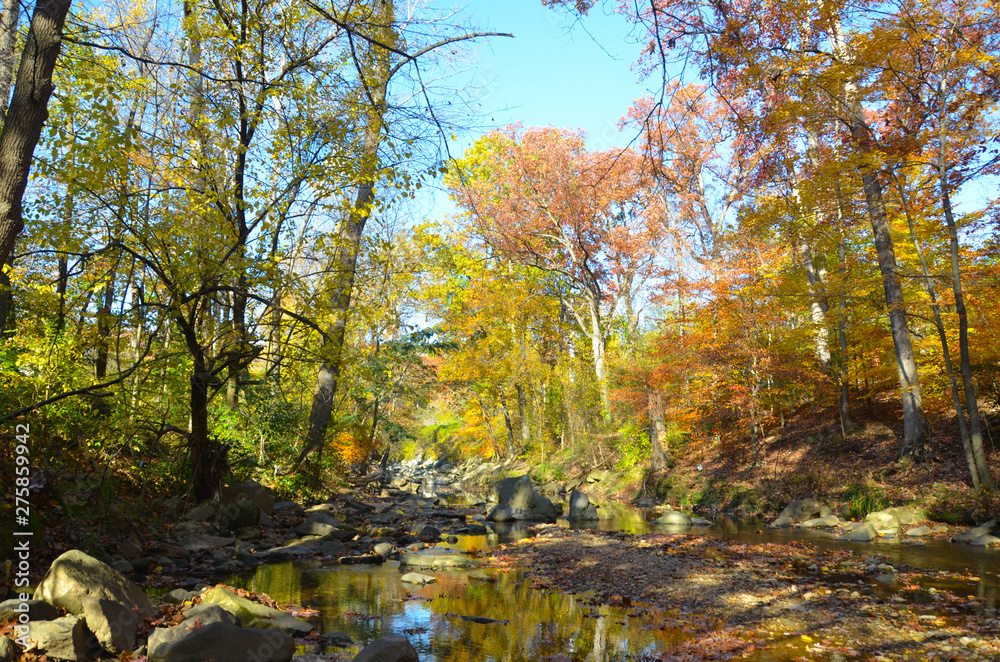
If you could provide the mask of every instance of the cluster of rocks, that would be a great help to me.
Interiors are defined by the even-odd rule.
[[[795,527],[810,529],[835,529],[839,531],[838,540],[856,542],[871,542],[879,540],[895,540],[902,537],[920,544],[919,539],[933,534],[947,532],[947,527],[940,525],[933,527],[916,524],[926,519],[926,515],[921,510],[906,506],[889,508],[867,514],[861,522],[845,521],[848,514],[843,509],[839,517],[828,504],[814,498],[809,498],[795,501],[785,507],[779,515],[769,526],[773,528]],[[993,520],[980,526],[971,528],[951,537],[951,542],[966,542],[976,546],[990,547],[1000,545],[1000,525]]]

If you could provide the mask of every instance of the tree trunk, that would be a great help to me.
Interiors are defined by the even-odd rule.
[[[526,449],[530,441],[530,425],[527,416],[527,411],[525,390],[521,384],[515,384],[518,401],[518,411],[520,426],[520,434],[522,447]]]
[[[841,276],[844,291],[841,296],[839,304],[840,310],[840,318],[838,324],[838,333],[840,356],[840,388],[839,407],[842,435],[845,440],[847,435],[854,428],[850,417],[849,408],[849,373],[847,327],[847,306],[846,279],[846,243],[842,236],[838,244],[838,269]]]
[[[961,280],[959,247],[956,224],[954,220],[947,180],[947,174],[943,157],[943,140],[938,165],[942,203],[950,240],[951,277],[956,310],[959,321],[960,364],[969,419],[969,438],[971,445],[973,464],[971,468],[974,485],[988,489],[996,489],[996,483],[989,470],[983,443],[981,420],[979,412],[976,392],[971,371],[968,336],[968,320]],[[958,418],[962,419],[962,410],[957,410]]]
[[[336,283],[331,291],[332,324],[325,336],[321,350],[322,358],[302,449],[292,470],[299,471],[308,456],[321,447],[324,433],[331,414],[338,384],[358,258],[365,226],[370,216],[375,197],[375,181],[379,168],[378,149],[382,138],[389,70],[389,52],[372,44],[370,56],[372,60],[366,73],[362,66],[362,76],[369,105],[366,111],[361,160],[361,177],[356,198],[344,228],[340,234],[341,243],[336,254],[334,268]],[[391,32],[395,17],[393,1],[387,0],[382,5],[379,22],[385,32]],[[387,36],[377,35],[384,40]]]
[[[606,418],[610,414],[609,401],[609,390],[606,371],[606,344],[597,308],[598,302],[592,301],[590,306],[591,320],[591,330],[590,337],[592,344],[595,374],[598,384],[602,413]]]
[[[21,60],[10,105],[0,138],[0,264],[6,263],[12,251],[17,236],[23,228],[22,199],[27,184],[34,149],[48,115],[47,104],[53,90],[52,74],[61,46],[62,30],[71,0],[39,0],[36,5],[25,47]]]
[[[8,107],[10,92],[16,61],[16,52],[17,32],[20,15],[20,8],[18,0],[3,0],[2,13],[0,17],[0,126],[2,126]]]
[[[663,447],[666,437],[666,429],[664,421],[664,414],[663,395],[661,391],[651,386],[646,386],[649,415],[649,433],[651,448],[651,468],[655,471],[660,471],[667,468],[669,459],[669,454]]]
[[[95,372],[97,378],[101,379],[106,376],[109,350],[109,340],[112,318],[112,307],[114,303],[116,270],[112,269],[109,280],[105,286],[102,306],[97,312],[97,331],[98,339]]]

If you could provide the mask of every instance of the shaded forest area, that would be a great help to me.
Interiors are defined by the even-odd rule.
[[[615,469],[621,497],[649,496],[681,505],[771,511],[793,497],[824,493],[858,502],[932,500],[941,519],[980,520],[999,515],[1000,369],[997,184],[1000,17],[995,3],[978,0],[767,4],[669,0],[612,6],[635,22],[637,68],[658,94],[635,101],[620,122],[630,147],[595,152],[574,128],[509,126],[485,134],[463,154],[450,154],[454,133],[478,124],[463,77],[477,45],[512,35],[480,31],[455,14],[380,0],[356,3],[186,0],[182,3],[111,2],[74,8],[50,30],[56,50],[46,117],[39,93],[18,94],[39,59],[27,16],[5,1],[0,42],[0,84],[13,90],[0,141],[0,409],[3,474],[12,476],[16,424],[29,425],[34,486],[48,485],[51,507],[118,525],[122,500],[171,494],[210,499],[225,483],[254,478],[284,494],[320,494],[392,457],[519,457],[540,481],[596,469]],[[419,202],[436,185],[448,190],[456,213],[428,215]],[[584,0],[551,9],[601,19]],[[35,23],[68,3],[38,2]],[[34,124],[38,145],[23,142]]]

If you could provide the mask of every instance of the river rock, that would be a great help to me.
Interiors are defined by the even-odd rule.
[[[135,649],[138,629],[141,623],[141,616],[117,602],[111,600],[95,598],[87,598],[83,600],[83,613],[87,627],[95,636],[103,648],[110,653],[117,655]]]
[[[570,494],[568,519],[570,522],[587,521],[595,521],[599,519],[595,505],[590,503],[588,495],[577,490],[573,490]]]
[[[664,513],[659,517],[651,522],[652,524],[661,525],[686,526],[690,526],[692,522],[691,517],[683,512],[670,510]]]
[[[193,535],[211,535],[217,532],[217,526],[211,522],[193,521],[183,521],[174,525],[171,529],[171,535],[176,539],[178,539]]]
[[[997,528],[997,520],[991,520],[981,525],[968,529],[955,535],[951,539],[952,542],[971,542],[986,534],[991,534],[996,533],[993,528]]]
[[[904,533],[908,537],[920,537],[924,536],[931,535],[932,531],[929,526],[920,526],[909,529]]]
[[[184,622],[186,622],[188,627],[196,626],[200,627],[213,623],[221,622],[236,626],[240,626],[240,622],[237,616],[227,611],[217,604],[198,604],[184,612]]]
[[[28,624],[29,628],[28,638],[31,643],[26,650],[48,656],[49,658],[82,662],[88,658],[88,647],[85,621],[78,616],[71,615],[48,621],[33,621]]]
[[[241,499],[245,499],[255,504],[263,513],[270,515],[274,513],[276,504],[274,499],[269,490],[255,481],[249,480],[243,483],[225,487],[221,492],[220,501],[223,506],[237,503]]]
[[[208,504],[191,509],[184,515],[184,519],[197,522],[208,522],[214,518],[216,513],[216,508],[212,505]]]
[[[406,638],[402,636],[389,636],[377,639],[372,642],[353,658],[353,662],[420,662],[416,651]]]
[[[491,500],[499,504],[487,510],[486,514],[487,518],[493,521],[503,522],[515,520],[538,521],[554,521],[562,514],[561,507],[554,505],[548,498],[534,492],[529,475],[520,476],[502,479],[495,484],[491,493]]]
[[[203,534],[193,534],[185,537],[178,541],[179,545],[190,553],[197,554],[213,548],[231,545],[235,542],[235,538],[209,535]]]
[[[304,517],[305,515],[305,510],[300,504],[290,501],[286,501],[282,502],[279,502],[274,505],[274,514],[281,516]]]
[[[339,558],[347,554],[347,548],[343,543],[337,540],[324,540],[320,546],[320,553],[324,556],[334,558]]]
[[[585,479],[587,483],[606,482],[610,476],[610,472],[603,470],[593,470],[588,473]]]
[[[808,498],[795,501],[784,508],[779,515],[769,526],[772,528],[783,528],[791,526],[819,517],[824,517],[832,514],[828,507],[823,503],[814,498]]]
[[[15,662],[20,659],[20,651],[18,647],[11,638],[4,637],[0,637],[0,662]]]
[[[402,582],[416,584],[424,584],[433,583],[437,581],[436,577],[415,572],[410,572],[402,575],[400,579]]]
[[[72,614],[83,615],[83,600],[90,597],[112,600],[144,616],[152,616],[154,612],[152,605],[141,589],[116,570],[79,550],[70,550],[55,559],[34,593],[34,598],[64,609]]]
[[[41,600],[30,599],[23,602],[19,599],[14,598],[0,602],[0,624],[13,620],[19,619],[20,615],[26,612],[30,621],[36,621],[53,620],[60,617],[60,612],[52,605]]]
[[[799,524],[798,526],[802,528],[828,528],[837,526],[840,522],[839,517],[831,514],[825,517],[813,518]]]
[[[148,662],[202,662],[207,659],[216,662],[289,662],[294,654],[295,644],[292,637],[274,629],[244,628],[223,622],[215,622],[201,627],[193,628],[183,623],[171,628],[155,628],[149,637],[148,652]]]
[[[245,628],[259,628],[280,630],[293,636],[304,636],[310,633],[313,628],[311,624],[295,617],[288,613],[259,604],[238,596],[224,588],[218,587],[207,591],[203,594],[201,604],[215,604],[235,615]]]
[[[907,525],[927,519],[926,513],[921,509],[910,506],[889,507],[881,511],[895,517],[901,525]]]
[[[255,527],[260,524],[262,515],[266,515],[256,503],[245,497],[241,497],[234,502],[223,503],[220,508],[218,521],[221,529],[230,532],[245,528]]]
[[[847,532],[836,538],[838,540],[860,542],[871,542],[879,537],[878,531],[872,522],[866,522]]]
[[[898,534],[901,530],[901,522],[892,514],[885,511],[876,511],[868,514],[864,519],[864,522],[873,524],[880,535],[885,536]]]
[[[975,546],[990,547],[1000,545],[1000,538],[987,533],[981,535],[970,542],[970,545]]]
[[[422,568],[464,568],[479,565],[478,561],[470,557],[456,553],[410,552],[401,552],[399,560],[401,565]]]

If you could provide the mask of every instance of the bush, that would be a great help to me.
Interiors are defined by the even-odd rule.
[[[864,483],[851,486],[843,493],[843,497],[855,517],[861,519],[869,514],[889,507],[890,501],[881,487],[872,483]]]

